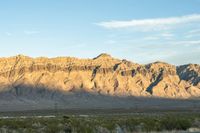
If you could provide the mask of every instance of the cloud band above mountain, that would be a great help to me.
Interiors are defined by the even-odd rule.
[[[200,14],[191,14],[193,15],[188,15],[177,17],[160,18],[146,19],[135,19],[127,21],[117,21],[115,20],[111,21],[107,21],[96,23],[98,25],[105,28],[110,29],[115,29],[135,27],[137,28],[140,27],[147,28],[156,27],[165,28],[165,26],[170,26],[179,24],[183,24],[196,22],[200,22]]]

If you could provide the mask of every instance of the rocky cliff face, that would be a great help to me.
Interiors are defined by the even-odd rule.
[[[200,97],[200,65],[196,64],[192,64],[180,66],[176,66],[161,62],[157,62],[145,65],[136,64],[129,61],[116,59],[107,54],[102,54],[92,59],[80,59],[69,57],[46,58],[42,57],[38,58],[32,58],[21,55],[8,58],[0,58],[0,97],[8,98],[8,96],[13,97],[27,96],[37,98],[37,95],[49,97],[56,96],[56,93],[49,95],[48,92],[61,92],[64,94],[68,94],[83,91],[92,94],[97,95],[101,94],[111,96],[132,96],[153,97],[176,98],[189,98]]]

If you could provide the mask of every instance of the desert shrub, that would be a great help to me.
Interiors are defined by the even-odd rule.
[[[161,123],[161,127],[166,130],[186,130],[191,127],[192,123],[191,123],[190,119],[183,118],[177,117],[167,117],[163,119],[162,119],[160,123]]]
[[[54,124],[48,124],[48,125],[45,130],[45,132],[50,133],[58,133],[60,131],[60,127],[59,129],[58,125]]]
[[[141,114],[142,115],[101,115],[84,117],[78,116],[66,116],[60,117],[58,116],[54,118],[29,118],[21,119],[23,118],[4,119],[0,119],[0,129],[12,131],[21,132],[37,133],[41,132],[46,133],[54,133],[63,132],[68,133],[75,132],[79,133],[108,132],[116,132],[117,128],[124,132],[145,132],[158,131],[169,130],[167,131],[176,130],[186,130],[192,127],[199,127],[200,115],[176,115],[178,114],[172,115],[173,114],[165,115],[166,114],[160,115],[150,115],[152,114],[145,115]]]

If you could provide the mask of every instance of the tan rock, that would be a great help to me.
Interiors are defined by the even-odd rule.
[[[89,93],[92,93],[117,96],[150,96],[172,98],[183,98],[200,97],[200,65],[196,64],[192,64],[180,66],[176,66],[161,62],[157,62],[145,65],[142,65],[125,60],[116,59],[107,54],[102,54],[92,59],[81,59],[70,57],[47,58],[45,57],[33,58],[21,55],[8,58],[0,58],[0,92],[8,90],[14,87],[21,88],[31,87],[35,89],[42,88],[49,90],[57,90],[67,92],[83,90]]]

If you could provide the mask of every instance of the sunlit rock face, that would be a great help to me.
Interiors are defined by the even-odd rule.
[[[35,98],[40,97],[53,98],[51,97],[61,98],[65,97],[65,95],[81,91],[96,95],[119,96],[126,96],[124,97],[133,96],[151,97],[174,98],[191,98],[200,97],[200,65],[196,64],[193,64],[178,66],[171,65],[163,62],[156,62],[146,65],[142,65],[125,60],[119,60],[107,54],[102,54],[92,59],[81,59],[70,57],[47,58],[43,57],[37,58],[33,58],[21,55],[8,58],[0,58],[0,97],[10,98],[7,97],[15,97],[26,96],[29,98]],[[51,92],[59,92],[59,94],[53,93]]]

